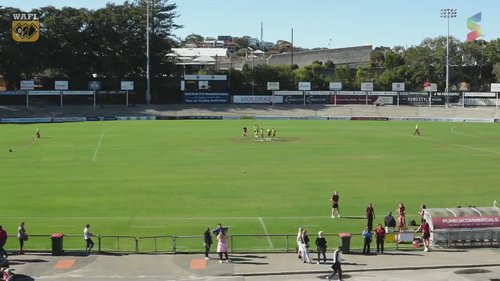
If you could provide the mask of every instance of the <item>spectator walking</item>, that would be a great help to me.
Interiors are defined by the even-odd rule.
[[[0,224],[0,257],[6,256],[4,257],[6,258],[8,257],[8,253],[5,251],[4,247],[6,243],[8,237],[7,233],[3,228]]]
[[[301,227],[299,227],[296,240],[297,244],[297,248],[298,258],[301,259],[302,257],[302,247],[303,249],[302,242],[302,236],[304,229]]]
[[[94,243],[91,238],[93,235],[93,234],[90,229],[90,225],[88,224],[86,224],[86,225],[83,232],[84,234],[84,239],[86,243],[86,252],[85,252],[87,256],[90,255],[91,249],[93,248],[94,244]]]
[[[372,239],[372,233],[368,226],[367,226],[363,232],[362,231],[363,243],[363,254],[370,254],[370,246]]]
[[[423,222],[415,232],[417,232],[421,231],[422,233],[422,238],[424,245],[424,250],[425,252],[429,251],[430,245],[430,240],[429,242],[430,236],[430,227],[426,220],[424,218]]]
[[[306,263],[311,263],[309,252],[309,237],[307,233],[307,230],[304,229],[302,233],[302,237],[301,241],[302,245],[302,252],[303,262]]]
[[[229,262],[227,250],[227,229],[223,228],[218,232],[217,237],[218,243],[217,248],[217,252],[219,256],[220,261],[218,262],[222,263],[225,262]]]
[[[23,222],[21,222],[18,228],[17,239],[18,237],[20,247],[19,254],[24,254],[24,242],[28,240],[28,236],[25,227],[25,223]]]
[[[339,279],[337,280],[341,281],[342,279],[341,257],[340,252],[341,254],[342,247],[338,247],[335,251],[333,257],[333,264],[332,266],[333,272],[332,274],[328,276],[328,280],[330,280],[338,273],[339,275]]]
[[[327,243],[326,239],[323,234],[323,231],[319,231],[318,233],[318,237],[316,238],[315,243],[317,247],[317,264],[320,264],[320,260],[321,254],[323,257],[323,263],[327,264],[326,263],[326,257]]]
[[[386,232],[384,228],[383,228],[381,224],[378,224],[377,228],[375,230],[376,241],[377,249],[377,253],[379,253],[383,254],[384,252],[384,245]]]
[[[211,228],[207,227],[204,233],[204,245],[203,243],[205,250],[205,259],[209,259],[209,254],[210,248],[213,243],[212,235],[211,234],[210,229]]]
[[[375,211],[372,203],[369,203],[367,209],[366,207],[365,215],[365,219],[367,219],[367,226],[370,231],[373,229],[373,221],[375,218]]]
[[[330,200],[332,203],[332,205],[331,218],[335,218],[335,213],[336,213],[338,218],[340,218],[339,203],[339,195],[337,191],[335,191],[332,196]]]

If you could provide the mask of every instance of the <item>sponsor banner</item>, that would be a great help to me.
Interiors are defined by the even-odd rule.
[[[281,116],[256,116],[255,120],[289,120],[289,117]]]
[[[373,91],[374,87],[373,88],[373,83],[361,83],[361,90],[364,91]]]
[[[117,120],[156,120],[156,116],[119,116],[118,115]]]
[[[31,96],[60,96],[60,91],[28,91],[28,95]]]
[[[411,105],[415,106],[424,105],[429,105],[429,96],[420,94],[416,95],[409,94],[407,95],[400,95],[400,102],[399,100],[400,105]],[[446,97],[441,95],[433,95],[432,98],[432,105],[444,105],[446,100]]]
[[[441,218],[443,217],[432,218],[432,222],[434,229],[464,228],[485,228],[500,227],[500,216],[467,216],[465,217],[451,217]]]
[[[27,93],[27,91],[0,91],[0,95],[17,96],[25,96]]]
[[[372,104],[373,103],[377,100],[378,96],[368,96],[368,97],[364,94],[362,95],[341,95],[331,96],[330,99],[330,103],[343,104],[366,104],[367,102],[367,97],[368,99],[368,104]]]
[[[53,122],[57,123],[72,122],[81,122],[86,121],[86,117],[54,117],[53,120]]]
[[[376,104],[389,105],[393,105],[396,98],[397,97],[389,96],[377,96],[377,98],[374,103]]]
[[[95,117],[86,117],[86,120],[89,121],[114,121],[119,120],[118,117],[110,116],[99,116]]]
[[[465,106],[496,106],[496,102],[497,102],[496,98],[465,98],[464,102]]]
[[[298,90],[305,91],[310,91],[311,89],[311,83],[309,82],[299,82],[298,85]]]
[[[330,82],[329,85],[329,89],[333,91],[338,91],[342,90],[342,82]]]
[[[223,81],[227,80],[227,75],[185,75],[184,78],[184,80],[208,80],[206,81],[212,80],[216,80]]]
[[[230,97],[228,93],[184,93],[184,102],[187,103],[229,103],[230,99]]]
[[[121,90],[134,90],[134,82],[132,81],[121,81]]]
[[[69,87],[68,82],[69,81],[55,81],[54,84],[54,89],[57,90],[68,90]]]
[[[110,94],[125,95],[126,93],[126,91],[121,90],[118,90],[114,91],[96,91],[96,94],[103,95],[112,95]]]
[[[478,92],[465,92],[464,95],[464,97],[496,97],[496,93]]]
[[[233,96],[233,103],[239,103],[260,104],[272,104],[274,99],[274,103],[283,103],[283,96],[237,96]]]
[[[296,117],[289,117],[289,120],[328,120],[327,117],[313,116],[300,116]]]
[[[347,116],[330,116],[332,117],[327,117],[327,120],[343,120],[341,121],[351,120],[351,117]]]
[[[50,123],[52,122],[52,118],[50,117],[46,117],[48,118],[2,118],[0,122],[3,123]]]
[[[303,91],[275,91],[274,94],[275,95],[289,96],[293,95],[298,96],[296,95],[301,95],[301,96],[303,95]]]
[[[500,83],[492,83],[491,86],[491,92],[500,92]]]
[[[387,117],[380,117],[358,116],[354,116],[350,119],[353,120],[360,120],[377,121],[389,121],[389,118]]]
[[[302,95],[299,96],[295,95],[291,95],[287,96],[283,96],[283,103],[286,104],[303,104],[304,102],[304,96]]]
[[[66,95],[92,95],[95,93],[92,91],[63,91],[63,96]]]
[[[305,97],[306,101],[306,104],[328,104],[330,100],[330,96],[319,96],[313,95],[315,96],[307,96]]]
[[[345,95],[350,95],[348,96],[355,95],[366,96],[367,93],[363,91],[339,91],[335,94],[338,96]]]
[[[20,89],[23,90],[34,90],[35,86],[34,81],[32,80],[21,80],[20,83]]]
[[[336,92],[332,91],[306,91],[306,96],[309,95],[332,95]]]
[[[275,91],[279,90],[279,82],[267,82],[267,90],[273,90],[271,91],[277,90]]]

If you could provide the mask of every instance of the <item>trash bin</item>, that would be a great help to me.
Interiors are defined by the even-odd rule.
[[[62,255],[63,253],[63,238],[64,234],[60,233],[55,233],[51,235],[52,245],[52,255],[57,256]]]
[[[350,246],[351,234],[349,233],[340,233],[339,235],[341,239],[342,251],[343,254],[347,254],[350,253]]]

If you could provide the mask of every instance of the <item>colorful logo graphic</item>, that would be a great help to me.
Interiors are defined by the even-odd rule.
[[[481,12],[480,12],[467,19],[467,28],[472,31],[467,34],[467,42],[470,42],[475,40],[481,36],[482,36],[482,31],[481,26],[477,23],[481,21]]]
[[[14,41],[19,42],[36,42],[39,38],[40,24],[39,19],[37,14],[29,13],[13,13],[12,16],[12,37]]]

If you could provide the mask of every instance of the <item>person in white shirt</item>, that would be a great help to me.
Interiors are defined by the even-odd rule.
[[[342,247],[338,247],[335,251],[333,257],[333,264],[332,266],[333,272],[332,274],[328,276],[328,280],[330,280],[332,279],[334,275],[339,274],[339,279],[337,280],[341,281],[342,279],[342,272],[341,265],[340,260],[341,262],[341,257],[340,253],[342,249]]]
[[[86,242],[86,255],[89,255],[94,245],[94,243],[91,238],[92,234],[93,235],[91,231],[90,230],[90,226],[91,225],[87,224],[84,229],[84,238]]]

